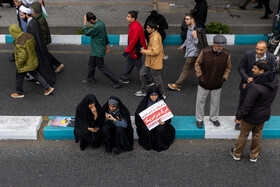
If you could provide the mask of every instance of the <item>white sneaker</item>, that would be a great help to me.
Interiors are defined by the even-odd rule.
[[[141,89],[140,91],[135,92],[135,96],[142,97],[146,96],[146,93],[142,93]]]
[[[256,161],[260,158],[260,154],[255,158],[250,158],[250,161],[256,163],[254,162],[258,162]]]
[[[166,100],[166,95],[162,95],[164,100],[165,98]]]

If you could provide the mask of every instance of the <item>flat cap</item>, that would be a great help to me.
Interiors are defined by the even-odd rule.
[[[227,39],[222,35],[215,35],[213,38],[213,42],[218,45],[220,46],[224,46],[227,45]]]

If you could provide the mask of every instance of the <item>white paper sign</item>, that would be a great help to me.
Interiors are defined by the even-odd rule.
[[[163,100],[161,100],[143,111],[140,113],[139,114],[141,118],[144,122],[149,130],[151,130],[159,125],[159,122],[157,121],[161,120],[163,123],[173,117],[173,115],[170,110],[166,104]]]

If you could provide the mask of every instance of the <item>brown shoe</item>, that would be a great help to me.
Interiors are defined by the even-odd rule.
[[[54,88],[52,87],[49,88],[49,89],[44,92],[45,97],[46,96],[49,95],[53,92]]]
[[[180,91],[180,88],[177,87],[176,84],[168,84],[168,87],[173,90],[178,91]]]
[[[13,93],[12,92],[11,97],[16,98],[22,98],[26,95],[23,94]]]
[[[64,68],[64,64],[61,64],[56,68],[55,73],[57,73],[62,72],[60,71]]]

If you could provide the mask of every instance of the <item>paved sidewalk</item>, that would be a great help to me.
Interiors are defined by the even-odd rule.
[[[49,15],[47,20],[51,29],[52,34],[73,34],[83,25],[83,17],[86,12],[90,11],[94,12],[97,16],[107,24],[109,34],[120,34],[127,33],[128,28],[126,20],[127,12],[130,10],[137,10],[140,12],[138,20],[142,25],[153,8],[153,0],[143,0],[139,1],[131,0],[111,0],[107,1],[101,0],[45,0],[46,8]],[[271,15],[270,18],[265,20],[261,20],[258,18],[264,14],[264,9],[256,9],[252,8],[257,4],[250,3],[246,10],[239,10],[237,4],[237,0],[207,0],[209,8],[208,13],[207,23],[214,21],[219,21],[225,24],[229,24],[231,28],[232,33],[239,34],[264,34],[270,32],[273,19]],[[167,31],[168,34],[178,34],[180,31],[180,25],[184,16],[184,14],[193,8],[195,4],[194,0],[179,0],[161,1],[157,0],[157,8],[159,12],[165,16],[170,27]],[[8,8],[9,4],[4,4],[4,7],[0,7],[0,13],[2,17],[0,19],[0,34],[7,34],[9,25],[17,22],[14,8]],[[274,12],[273,16],[277,11],[278,4],[277,0],[271,0],[270,5]],[[225,8],[227,4],[231,5],[229,9],[232,14],[238,15],[241,17],[231,17]]]

